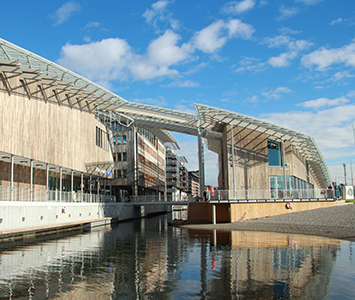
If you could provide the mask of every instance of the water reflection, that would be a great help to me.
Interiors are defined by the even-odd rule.
[[[339,299],[352,299],[355,295],[353,286],[355,275],[352,257],[353,243],[331,239],[306,236],[256,232],[237,232],[195,231],[168,226],[168,221],[176,217],[171,215],[151,218],[118,224],[114,227],[86,232],[81,231],[61,236],[57,235],[41,240],[26,240],[26,244],[17,242],[0,245],[0,299],[219,299]]]

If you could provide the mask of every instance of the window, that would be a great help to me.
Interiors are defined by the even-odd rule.
[[[105,150],[108,151],[108,138],[107,133],[103,131],[103,130],[98,127],[96,127],[96,145]]]
[[[121,170],[114,170],[114,177],[117,178],[121,178]]]
[[[123,170],[122,175],[122,177],[125,178],[127,178],[127,169],[123,169],[122,172]]]
[[[124,135],[122,137],[122,144],[127,144],[127,137],[128,136]]]
[[[122,154],[121,153],[117,153],[117,161],[122,161]]]
[[[269,166],[281,166],[281,145],[279,142],[271,140],[268,140],[268,154]]]
[[[113,140],[113,144],[116,145],[116,137],[114,135]]]
[[[121,144],[121,136],[118,136],[116,137],[117,145],[119,145]]]
[[[125,152],[123,153],[122,154],[122,161],[127,161],[127,153]]]

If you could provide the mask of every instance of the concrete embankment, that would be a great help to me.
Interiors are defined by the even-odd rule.
[[[331,238],[342,239],[351,241],[355,241],[355,205],[351,204],[345,204],[332,207],[322,208],[267,217],[231,223],[203,224],[197,224],[181,225],[186,228],[195,229],[228,231],[232,230],[243,231],[260,231],[309,235],[322,236]]]
[[[75,203],[59,202],[29,202],[7,201],[0,201],[0,241],[23,238],[23,237],[43,235],[54,231],[71,230],[80,227],[92,227],[110,224],[116,222],[144,217],[150,214],[161,213],[169,211],[172,207],[168,205],[135,205],[131,203],[85,203],[79,202]]]

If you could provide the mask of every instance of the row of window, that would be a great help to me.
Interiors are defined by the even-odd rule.
[[[151,169],[155,171],[158,171],[161,175],[165,175],[165,172],[155,164],[143,156],[141,155],[139,155],[141,163],[147,166]]]
[[[154,150],[150,147],[142,140],[141,140],[139,144],[140,144],[140,145],[145,151],[146,152],[153,156],[156,160],[157,158],[157,154],[155,150]]]
[[[157,184],[162,186],[165,185],[165,182],[155,177],[143,172],[140,172],[139,178],[154,184],[156,185]]]
[[[109,150],[109,144],[108,140],[107,133],[98,127],[96,127],[96,145],[102,148],[107,151]]]
[[[314,189],[314,185],[303,180],[297,177],[287,175],[286,177],[286,189],[297,189],[301,190]],[[284,183],[285,177],[281,175],[282,176],[270,176],[270,188],[273,189],[277,189],[275,188],[282,190],[285,188],[285,184]]]
[[[113,139],[113,144],[116,145],[127,144],[127,136],[125,135],[121,135],[123,136],[114,136]]]
[[[127,161],[127,153],[125,152],[117,152],[119,153],[114,153],[114,161],[116,162],[123,161]]]
[[[127,169],[117,169],[115,170],[114,171],[114,178],[127,178]]]

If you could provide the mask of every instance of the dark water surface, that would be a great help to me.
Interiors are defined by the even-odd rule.
[[[100,228],[85,232],[81,231],[55,235],[40,239],[0,244],[0,299],[198,299],[355,299],[355,268],[353,259],[354,243],[332,239],[299,235],[293,235],[259,232],[238,232],[195,231],[168,226],[168,221],[174,217],[170,214],[122,223],[110,228]]]

